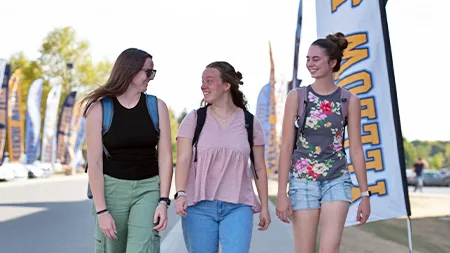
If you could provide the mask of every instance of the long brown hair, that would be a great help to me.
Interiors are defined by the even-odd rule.
[[[231,86],[230,91],[232,98],[233,103],[238,107],[242,108],[243,110],[247,110],[247,101],[244,94],[239,89],[239,85],[243,85],[242,78],[242,74],[238,71],[236,71],[232,65],[227,62],[223,61],[217,61],[211,63],[206,66],[206,68],[213,68],[217,69],[220,73],[220,77],[222,81],[230,84]]]
[[[123,51],[118,57],[115,62],[108,80],[105,84],[97,88],[90,93],[83,99],[81,104],[85,104],[84,113],[82,114],[86,117],[88,109],[93,103],[98,101],[104,97],[116,97],[122,95],[128,88],[133,78],[142,68],[147,58],[153,58],[150,54],[142,50],[134,48],[130,48]]]

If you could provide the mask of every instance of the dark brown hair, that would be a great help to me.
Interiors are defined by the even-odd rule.
[[[232,65],[227,62],[223,61],[217,61],[207,65],[206,68],[213,68],[217,69],[220,73],[220,77],[222,81],[230,84],[231,86],[230,91],[232,98],[233,103],[238,107],[243,108],[241,109],[247,110],[247,101],[243,93],[239,89],[239,85],[241,85],[244,83],[240,80],[242,79],[242,74],[238,71],[236,71]]]
[[[84,112],[83,115],[86,116],[89,108],[93,103],[98,101],[104,97],[116,97],[123,94],[128,88],[133,78],[142,68],[147,58],[152,58],[152,56],[146,52],[142,50],[134,48],[130,48],[123,51],[118,57],[115,62],[108,80],[105,84],[97,88],[90,93],[83,99],[81,104],[85,104]]]
[[[333,72],[338,72],[340,69],[344,51],[348,46],[348,42],[343,33],[339,32],[334,34],[330,34],[324,39],[318,39],[312,43],[312,45],[321,47],[325,52],[329,58],[329,61],[336,60],[336,64],[333,69]]]

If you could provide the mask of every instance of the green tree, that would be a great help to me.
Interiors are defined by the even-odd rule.
[[[443,163],[445,158],[444,157],[443,153],[436,153],[432,158],[430,166],[431,164],[431,169],[438,169],[442,168]]]
[[[178,116],[177,120],[178,124],[181,124],[182,120],[186,117],[187,113],[187,111],[185,107],[179,116]]]
[[[405,156],[405,160],[407,168],[411,168],[413,164],[417,158],[417,152],[413,144],[409,142],[404,138],[403,141]]]
[[[42,93],[41,108],[41,117],[43,125],[45,113],[47,96],[51,88],[50,81],[57,80],[55,81],[62,84],[62,90],[60,104],[58,108],[58,116],[65,98],[73,88],[77,88],[81,91],[89,91],[96,85],[105,83],[113,64],[107,60],[94,64],[92,60],[89,49],[89,43],[78,39],[75,31],[72,27],[56,28],[48,34],[44,39],[39,51],[42,54],[35,60],[29,60],[22,51],[11,56],[10,61],[13,70],[20,67],[22,69],[21,84],[22,114],[26,112],[28,92],[31,85],[34,80],[41,77],[45,79]],[[84,95],[80,91],[79,95]],[[73,69],[68,67],[73,66]]]
[[[21,97],[22,104],[21,105],[21,109],[22,113],[26,113],[27,102],[28,92],[32,82],[38,78],[42,77],[42,70],[40,66],[37,61],[32,61],[27,58],[23,52],[19,52],[11,56],[10,60],[11,68],[11,72],[18,68],[21,68],[22,74],[20,79]],[[41,107],[41,116],[45,109]],[[47,94],[49,92],[49,88],[44,86],[47,90]],[[44,88],[43,91],[44,94]]]
[[[429,146],[428,148],[426,144],[419,144],[421,145],[417,146],[416,147],[417,156],[422,158],[424,159],[428,159],[429,155],[429,149],[430,151]]]
[[[64,99],[72,89],[82,86],[88,86],[88,88],[105,83],[112,65],[109,61],[104,61],[94,65],[92,59],[89,49],[89,43],[83,40],[79,40],[74,29],[70,27],[58,28],[50,32],[45,39],[39,51],[41,55],[37,61],[43,70],[44,78],[47,80],[57,77],[62,77],[62,84],[61,103],[63,103]]]
[[[178,123],[176,119],[174,111],[169,107],[168,109],[169,113],[169,118],[171,126],[171,135],[172,141],[171,139],[172,144],[172,148],[173,162],[176,163],[177,159],[176,155],[177,155],[176,139],[176,135],[177,133],[179,124]]]
[[[450,167],[450,143],[446,143],[445,150],[444,159],[445,157],[444,165],[442,166],[446,167]]]

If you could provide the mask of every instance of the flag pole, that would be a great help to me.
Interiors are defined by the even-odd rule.
[[[386,61],[392,101],[392,106],[394,119],[394,123],[397,139],[397,146],[398,150],[400,167],[402,179],[404,196],[406,209],[407,213],[407,224],[408,234],[409,252],[412,253],[413,251],[412,240],[411,215],[411,211],[409,198],[407,181],[406,176],[406,171],[405,156],[403,144],[403,137],[401,129],[400,118],[398,104],[397,94],[394,71],[393,65],[392,52],[391,48],[388,24],[387,19],[386,8],[387,0],[379,0],[379,4],[384,42],[385,47]]]

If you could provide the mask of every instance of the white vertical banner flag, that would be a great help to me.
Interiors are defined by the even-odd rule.
[[[62,87],[60,84],[53,87],[50,91],[47,98],[46,105],[45,118],[43,130],[42,143],[41,162],[46,163],[55,163],[56,157],[56,141],[57,119],[58,107],[60,99]]]
[[[369,188],[373,194],[371,198],[371,215],[368,222],[410,215],[409,200],[406,183],[403,147],[398,110],[398,106],[390,52],[390,48],[384,4],[383,0],[360,0],[356,1],[336,0],[316,0],[317,38],[324,38],[329,34],[341,32],[345,35],[349,43],[348,47],[345,51],[340,71],[336,73],[335,78],[337,85],[343,87],[359,97],[362,111],[361,128],[363,147],[365,157]],[[350,156],[348,155],[349,166],[354,186],[352,194],[353,200],[346,221],[346,226],[355,225],[358,206],[361,200],[360,193]],[[345,145],[349,155],[348,140],[347,139]]]

